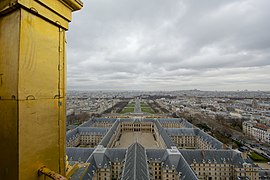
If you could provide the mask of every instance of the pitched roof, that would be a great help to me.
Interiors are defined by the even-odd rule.
[[[195,136],[199,137],[203,140],[207,142],[212,145],[212,148],[217,149],[222,149],[223,147],[223,143],[222,143],[213,137],[208,134],[197,128],[165,128],[166,131],[169,136]]]
[[[181,154],[174,146],[173,149],[146,149],[148,161],[154,161],[162,164],[162,167],[165,168],[175,169],[177,173],[180,173],[180,179],[187,180],[196,180],[198,179],[194,172]]]
[[[145,150],[143,146],[136,142],[137,143],[132,144],[127,150],[123,172],[122,180],[148,180],[149,178],[148,164],[147,163],[146,154]]]
[[[68,160],[71,161],[80,161],[78,160],[85,162],[86,162],[86,161],[93,152],[94,150],[94,148],[76,148],[72,147],[70,148],[66,148],[66,155],[68,156]]]
[[[189,165],[192,164],[197,163],[201,164],[205,163],[208,164],[212,163],[223,164],[229,164],[233,165],[237,167],[244,167],[242,166],[248,163],[254,166],[254,165],[250,159],[243,159],[241,155],[241,153],[239,153],[233,150],[179,150]]]

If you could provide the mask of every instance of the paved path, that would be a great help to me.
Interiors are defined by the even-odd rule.
[[[137,99],[136,98],[135,103],[134,113],[141,113],[141,108],[140,101],[141,100]]]
[[[136,142],[140,143],[142,145],[146,148],[153,149],[158,149],[162,147],[159,147],[157,141],[155,141],[152,133],[140,132],[124,132],[121,137],[119,142],[117,142],[115,146],[112,148],[126,148],[130,146],[132,144]]]

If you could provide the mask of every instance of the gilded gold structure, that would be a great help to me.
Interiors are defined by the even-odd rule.
[[[38,175],[38,169],[45,167],[64,176],[65,174],[65,113],[66,81],[65,32],[68,28],[68,24],[71,20],[72,12],[81,9],[83,4],[80,0],[0,0],[0,118],[1,128],[0,135],[1,139],[0,144],[1,157],[0,170],[0,179],[24,179],[28,180],[37,179],[44,179],[44,177]]]

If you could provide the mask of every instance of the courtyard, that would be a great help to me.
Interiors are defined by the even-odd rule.
[[[140,132],[124,132],[121,136],[119,141],[116,142],[113,148],[126,148],[130,146],[132,144],[137,141],[138,142],[146,148],[149,149],[159,149],[161,148],[157,142],[154,138],[154,137],[152,133]]]

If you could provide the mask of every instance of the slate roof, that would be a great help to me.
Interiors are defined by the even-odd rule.
[[[146,152],[148,160],[149,161],[153,161],[161,163],[163,168],[175,169],[177,172],[181,174],[180,177],[180,179],[185,180],[196,180],[198,179],[195,174],[193,170],[191,169],[189,165],[179,151],[174,147],[172,148],[174,149],[147,149]]]
[[[182,118],[159,118],[158,120],[161,124],[165,123],[169,123],[169,122],[181,124],[183,127],[188,128],[193,128],[193,125],[186,120]]]
[[[113,123],[118,119],[114,118],[90,118],[90,119],[79,126],[80,127],[89,127],[93,126],[94,123],[102,122],[106,122]]]
[[[179,172],[181,172],[181,178],[179,179],[184,180],[198,180],[198,179],[196,175],[192,169],[186,161],[182,155],[181,153],[180,155],[180,162],[178,163],[177,170]]]
[[[119,124],[119,120],[117,120],[109,130],[105,136],[103,138],[100,143],[100,145],[105,146],[103,147],[107,147],[110,141],[113,136],[113,135],[115,132]]]
[[[109,128],[92,127],[80,127],[78,128],[78,132],[80,135],[87,134],[92,134],[105,135],[109,130]]]
[[[93,123],[93,118],[90,118],[89,120],[81,124],[79,127],[91,127],[94,122]]]
[[[218,140],[217,139],[213,137],[201,130],[197,128],[195,129],[194,129],[196,136],[198,136],[202,139],[206,141],[212,145],[212,148],[219,149],[223,149],[223,143]]]
[[[164,128],[162,127],[160,122],[159,121],[155,121],[155,124],[158,130],[158,132],[164,141],[165,145],[166,143],[167,148],[171,148],[172,146],[176,146],[175,143],[174,143],[166,132]]]
[[[201,163],[199,164],[208,163],[226,164],[230,164],[235,166],[236,167],[242,168],[244,164],[248,163],[252,165],[253,166],[255,166],[252,161],[251,159],[247,158],[248,159],[243,159],[240,153],[233,150],[179,150],[189,165],[195,163]]]
[[[72,147],[70,148],[66,148],[66,155],[68,156],[68,160],[71,161],[79,161],[79,159],[84,162],[86,162],[90,155],[93,153],[94,149],[95,148],[76,148]]]
[[[69,141],[70,139],[74,139],[76,135],[80,135],[78,133],[78,128],[72,130],[68,132],[67,131],[66,137],[66,141]]]
[[[132,144],[127,150],[123,172],[122,180],[148,180],[149,178],[148,164],[147,163],[146,154],[145,150],[143,146],[136,142],[137,143]]]
[[[161,162],[161,158],[162,158],[166,150],[167,149],[146,149],[146,153],[147,157],[148,160],[153,161]]]
[[[70,131],[66,134],[66,140],[69,141],[70,139],[74,139],[76,137],[74,136],[89,134],[101,135],[104,136],[109,130],[109,128],[105,128],[93,127],[79,127]]]
[[[110,167],[112,162],[123,162],[125,158],[126,150],[127,149],[109,149],[102,147],[104,146],[99,145],[94,151],[91,155],[86,161],[88,163],[90,163],[90,165],[88,168],[87,173],[82,178],[88,180],[93,178],[94,173],[97,168],[105,168]]]
[[[259,171],[259,175],[261,180],[265,180],[268,179],[269,180],[270,178],[270,170],[268,169],[264,169]]]
[[[165,129],[169,136],[195,136],[199,137],[205,141],[206,141],[212,145],[212,148],[217,149],[222,149],[223,147],[223,143],[222,143],[213,137],[209,135],[201,130],[197,128],[165,128]]]

